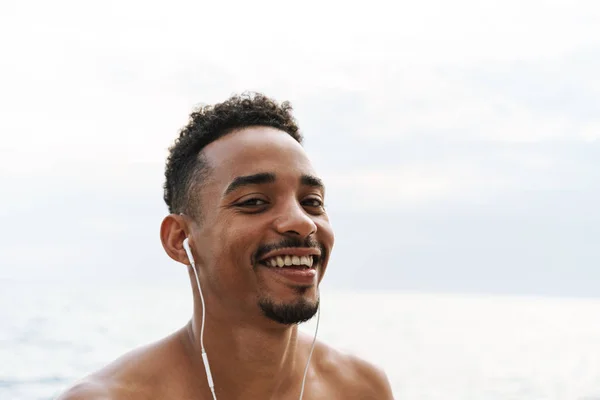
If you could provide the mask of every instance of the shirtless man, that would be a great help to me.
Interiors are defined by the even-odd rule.
[[[313,337],[299,332],[297,324],[313,317],[318,310],[319,300],[318,286],[325,272],[334,242],[334,236],[324,206],[325,190],[301,145],[302,139],[288,103],[280,104],[260,94],[245,94],[216,105],[202,107],[191,114],[189,122],[171,148],[166,167],[165,200],[171,213],[161,222],[160,235],[165,252],[174,260],[187,266],[193,291],[194,310],[191,322],[171,336],[127,354],[77,384],[61,396],[59,400],[149,400],[153,399],[196,400],[213,400],[202,357],[201,340],[202,317],[204,312],[205,324],[203,340],[213,377],[215,394],[219,400],[247,399],[299,400],[306,364],[308,369],[303,395],[304,400],[393,399],[391,388],[385,375],[380,369],[354,356],[343,354],[318,341],[310,358]],[[202,291],[198,287],[196,277],[183,245],[187,237]],[[206,303],[203,311],[201,293]]]

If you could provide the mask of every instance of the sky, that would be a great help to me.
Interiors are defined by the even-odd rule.
[[[252,89],[291,103],[305,138],[305,148],[328,186],[327,205],[336,234],[336,245],[324,284],[335,289],[378,291],[466,292],[564,296],[599,296],[600,273],[600,3],[593,1],[480,0],[392,2],[283,2],[110,1],[94,4],[75,1],[7,1],[0,2],[0,180],[3,190],[0,203],[0,281],[85,282],[164,284],[187,282],[187,274],[164,254],[157,231],[167,211],[162,199],[163,171],[167,150],[195,106],[224,100],[232,94]]]

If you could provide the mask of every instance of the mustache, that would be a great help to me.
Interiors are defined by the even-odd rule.
[[[296,237],[286,237],[277,243],[261,245],[257,250],[254,256],[254,263],[259,260],[265,255],[270,252],[282,249],[293,248],[310,248],[319,249],[321,253],[320,259],[326,258],[326,253],[325,246],[317,241],[312,237],[308,237],[304,239]]]

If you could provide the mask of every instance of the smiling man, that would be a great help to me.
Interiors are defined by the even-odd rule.
[[[319,284],[325,274],[335,238],[324,205],[325,189],[301,145],[302,139],[288,103],[280,104],[260,94],[247,94],[233,97],[222,103],[197,109],[171,149],[166,168],[165,199],[171,213],[162,222],[160,236],[165,251],[175,261],[187,265],[193,291],[194,311],[191,321],[182,329],[161,341],[133,351],[85,379],[61,396],[63,400],[86,399],[221,399],[298,399],[303,392],[303,399],[393,399],[385,373],[365,361],[339,352],[318,341],[313,348],[313,338],[298,332],[298,323],[312,319],[319,307]],[[205,368],[208,360],[214,381],[214,395]],[[195,269],[184,247],[186,237]]]

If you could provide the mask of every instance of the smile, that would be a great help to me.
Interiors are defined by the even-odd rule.
[[[316,256],[312,255],[301,256],[293,255],[278,255],[262,260],[261,263],[269,267],[276,267],[280,268],[289,267],[293,267],[312,268],[315,261]]]

